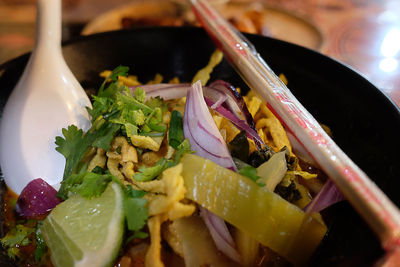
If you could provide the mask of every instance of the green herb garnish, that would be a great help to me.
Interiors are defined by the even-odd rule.
[[[146,206],[147,200],[142,198],[146,193],[145,191],[135,190],[129,185],[125,188],[124,203],[124,210],[125,210],[127,226],[128,230],[132,231],[136,233],[136,235],[140,235],[139,232],[145,225],[148,218],[148,209]]]
[[[69,195],[75,193],[87,198],[91,198],[100,196],[104,191],[107,187],[110,182],[113,181],[120,183],[119,179],[110,174],[101,174],[93,172],[85,172],[80,174],[73,174],[62,182],[59,190],[57,196],[63,199],[67,199]]]
[[[8,256],[13,259],[15,259],[20,256],[19,255],[20,252],[18,247],[25,246],[31,243],[30,236],[35,232],[35,228],[25,226],[21,224],[18,224],[14,226],[16,227],[11,228],[4,237],[0,239],[1,242],[3,246],[7,251]]]
[[[259,179],[261,179],[261,177],[257,175],[257,169],[249,165],[246,166],[238,170],[238,173],[249,178],[256,183],[257,183],[257,185],[261,187],[264,186],[265,186],[265,184],[261,182],[258,182]]]
[[[174,110],[171,115],[170,125],[169,129],[168,138],[168,142],[170,146],[176,149],[178,149],[178,147],[182,142],[184,140],[183,125],[183,119],[182,115],[179,111],[175,110]]]
[[[36,264],[37,263],[42,262],[43,258],[44,260],[44,255],[47,253],[48,249],[48,248],[42,235],[41,229],[40,229],[42,225],[42,221],[38,221],[37,224],[35,234],[36,246],[34,254]]]

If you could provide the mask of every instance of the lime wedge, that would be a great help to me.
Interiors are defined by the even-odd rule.
[[[89,199],[84,198],[78,195],[71,197],[56,207],[52,211],[44,221],[41,229],[45,240],[50,250],[52,263],[57,267],[76,266],[108,266],[112,265],[118,253],[122,241],[124,225],[123,202],[123,195],[122,190],[118,184],[112,183],[108,187],[100,197]]]

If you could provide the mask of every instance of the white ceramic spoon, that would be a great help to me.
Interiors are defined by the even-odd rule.
[[[5,106],[0,124],[0,165],[6,184],[18,195],[30,180],[41,178],[57,188],[62,179],[65,160],[62,155],[55,151],[55,137],[61,134],[61,129],[73,124],[86,130],[90,124],[89,117],[85,107],[91,105],[88,97],[64,61],[61,49],[61,0],[37,0],[37,13],[36,40],[34,49],[22,76],[10,96]]]

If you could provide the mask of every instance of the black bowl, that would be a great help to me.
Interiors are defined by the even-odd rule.
[[[316,52],[285,42],[261,36],[247,35],[250,41],[254,44],[261,55],[277,74],[284,73],[289,82],[288,86],[301,103],[310,111],[319,122],[328,125],[332,130],[335,141],[378,185],[399,207],[400,201],[400,165],[398,161],[400,118],[400,110],[381,91],[356,72],[338,62]],[[81,38],[64,44],[63,52],[68,65],[85,88],[94,89],[98,87],[101,81],[97,74],[104,69],[111,69],[119,65],[126,65],[130,67],[130,72],[136,75],[143,81],[149,80],[157,73],[162,73],[167,80],[177,75],[182,81],[190,81],[197,70],[207,64],[209,58],[215,47],[203,30],[198,28],[147,28],[135,30],[110,32]],[[346,201],[329,207],[323,213],[329,228],[328,233],[311,260],[310,266],[369,266],[374,264],[383,254],[379,241],[350,205]],[[2,108],[7,98],[20,76],[29,57],[27,54],[0,66],[0,107]],[[213,73],[212,79],[222,78],[241,88],[247,88],[241,79],[227,63],[223,62]],[[5,257],[0,263],[2,267],[9,262]]]

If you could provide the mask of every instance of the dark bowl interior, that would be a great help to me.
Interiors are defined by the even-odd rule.
[[[400,172],[398,161],[400,118],[399,109],[377,88],[357,73],[338,62],[313,51],[275,39],[253,35],[247,35],[250,41],[254,44],[261,55],[277,74],[284,73],[289,82],[288,86],[301,103],[311,112],[318,121],[329,126],[332,130],[335,141],[378,185],[399,207],[400,201],[398,191]],[[206,64],[215,47],[203,30],[198,28],[151,28],[105,33],[81,38],[64,44],[63,52],[68,65],[85,88],[92,89],[97,88],[101,80],[98,76],[99,72],[105,69],[111,69],[119,65],[126,65],[130,67],[130,73],[137,75],[141,81],[151,80],[155,73],[161,73],[167,79],[177,76],[183,81],[190,81],[196,71]],[[332,206],[322,213],[330,229],[311,261],[309,266],[371,266],[383,255],[379,241],[350,205],[346,201]],[[0,66],[0,111],[21,74],[29,56],[25,55]],[[215,69],[212,79],[221,78],[241,88],[247,88],[241,79],[225,61]],[[10,262],[4,257],[0,261],[0,266],[6,266]]]

